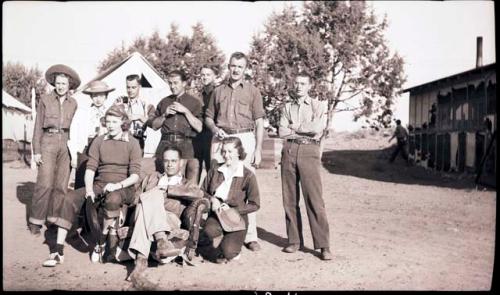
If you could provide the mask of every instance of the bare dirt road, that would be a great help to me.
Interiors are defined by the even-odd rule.
[[[261,209],[258,214],[258,228],[262,251],[254,253],[244,248],[240,260],[221,266],[196,257],[197,267],[181,266],[175,263],[161,266],[151,264],[146,276],[162,290],[429,290],[487,290],[491,289],[494,258],[496,211],[496,190],[476,190],[470,178],[458,178],[444,177],[417,167],[406,167],[401,161],[389,166],[387,162],[387,138],[344,138],[339,135],[326,144],[322,170],[324,198],[329,216],[331,247],[334,257],[332,261],[321,261],[313,248],[305,209],[302,202],[305,250],[291,255],[280,251],[286,244],[286,236],[279,170],[258,170],[257,174],[261,193]],[[91,263],[87,254],[70,245],[65,246],[65,263],[55,268],[45,268],[40,265],[49,254],[43,235],[37,238],[30,235],[26,227],[26,208],[31,199],[36,172],[23,168],[13,168],[8,162],[3,168],[3,290],[134,290],[132,284],[124,280],[132,267],[131,263],[98,265]]]

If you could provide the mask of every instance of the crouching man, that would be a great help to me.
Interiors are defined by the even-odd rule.
[[[129,278],[131,279],[143,273],[146,268],[152,242],[156,241],[157,251],[152,255],[160,261],[166,258],[180,255],[180,249],[185,245],[174,245],[171,240],[183,241],[187,240],[186,250],[187,258],[191,259],[194,251],[196,249],[199,231],[199,224],[203,213],[208,210],[209,204],[207,200],[203,198],[203,193],[197,186],[188,184],[181,171],[182,164],[181,159],[181,151],[175,147],[167,147],[163,153],[164,173],[155,172],[149,175],[142,181],[140,191],[140,199],[135,212],[134,225],[128,252],[135,260],[135,267]],[[181,225],[190,232],[181,229]]]

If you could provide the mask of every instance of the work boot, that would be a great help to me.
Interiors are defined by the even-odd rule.
[[[41,235],[41,230],[42,226],[41,225],[37,225],[35,224],[29,223],[28,227],[31,234],[37,237]]]
[[[284,248],[283,247],[283,252],[288,253],[292,253],[296,252],[299,248],[300,247],[299,244],[291,244],[289,245]]]
[[[260,244],[256,241],[252,241],[250,242],[245,244],[246,247],[250,250],[254,252],[261,250],[261,248]]]
[[[323,260],[332,260],[332,255],[329,248],[321,248],[321,252],[320,259]]]
[[[173,256],[177,256],[179,252],[179,249],[175,248],[173,244],[168,240],[162,238],[162,239],[157,240],[157,247],[156,254],[159,259]]]

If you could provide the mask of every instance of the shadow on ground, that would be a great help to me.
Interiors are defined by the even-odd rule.
[[[463,175],[456,173],[447,173],[434,171],[418,166],[408,166],[399,154],[394,163],[389,163],[389,159],[394,147],[390,147],[382,150],[339,150],[325,151],[322,157],[323,167],[333,174],[352,176],[377,181],[405,184],[426,185],[459,189],[475,189],[476,185],[472,176]]]
[[[22,182],[17,186],[16,190],[16,194],[17,198],[21,203],[25,205],[25,213],[26,225],[28,225],[28,221],[31,208],[32,197],[33,195],[35,183],[33,182]]]

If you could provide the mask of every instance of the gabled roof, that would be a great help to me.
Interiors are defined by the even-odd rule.
[[[87,88],[90,83],[97,80],[101,80],[103,79],[115,71],[124,64],[133,58],[137,58],[141,59],[144,63],[154,71],[154,73],[160,77],[162,76],[147,60],[143,55],[138,52],[133,52],[133,53],[128,56],[128,57],[117,63],[111,66],[101,73],[99,74],[84,85],[79,87],[79,91],[80,91]]]
[[[464,76],[471,75],[479,73],[481,73],[489,71],[493,69],[494,70],[496,66],[496,63],[492,63],[481,67],[479,67],[459,73],[449,76],[425,83],[402,90],[402,93],[421,90],[421,89],[425,88],[429,88],[437,85],[440,84],[446,83]]]
[[[2,105],[9,108],[14,108],[22,111],[27,113],[31,113],[31,108],[30,108],[19,101],[9,94],[4,90],[2,90]]]

